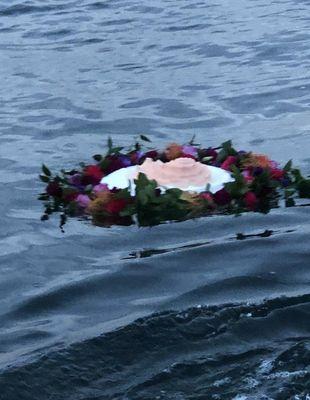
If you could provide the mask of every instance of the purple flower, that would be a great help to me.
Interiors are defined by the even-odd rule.
[[[113,172],[119,169],[127,167],[132,165],[130,158],[127,156],[122,154],[118,154],[116,155],[112,155],[107,157],[108,162],[109,160],[109,164],[108,166],[105,170],[105,173],[108,174]]]
[[[182,147],[182,151],[183,155],[188,155],[196,158],[198,154],[198,152],[197,148],[194,147],[190,145],[183,145]]]
[[[96,194],[100,193],[101,192],[109,191],[108,186],[105,184],[101,184],[101,183],[99,184],[94,186],[93,188],[93,192]]]
[[[141,159],[145,156],[145,153],[143,151],[139,150],[135,151],[134,151],[130,153],[130,159],[133,165],[135,165],[139,163]]]
[[[258,176],[262,174],[264,170],[263,169],[262,167],[255,167],[253,171],[253,176]]]
[[[81,208],[86,208],[89,204],[91,200],[90,199],[87,195],[79,194],[76,199],[76,201]]]
[[[71,185],[76,186],[78,187],[82,185],[81,180],[81,174],[75,174],[71,176],[70,176],[68,180]]]

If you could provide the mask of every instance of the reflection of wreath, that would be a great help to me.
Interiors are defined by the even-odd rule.
[[[137,141],[133,147],[126,150],[122,147],[115,147],[109,138],[107,154],[92,156],[97,163],[89,165],[81,164],[80,168],[54,175],[43,165],[40,179],[47,184],[45,191],[38,198],[44,202],[45,209],[42,219],[46,221],[53,212],[60,212],[62,226],[69,216],[89,217],[95,225],[110,226],[114,224],[129,225],[136,222],[141,226],[150,226],[167,221],[180,220],[218,213],[239,213],[245,211],[267,212],[272,208],[278,206],[281,199],[285,201],[285,206],[293,206],[297,197],[310,198],[310,180],[303,177],[298,169],[292,167],[291,160],[282,168],[266,156],[249,152],[235,150],[229,140],[216,148],[205,148],[192,142],[185,145],[171,144],[163,151],[145,148]],[[142,134],[139,139],[146,142],[151,141]]]

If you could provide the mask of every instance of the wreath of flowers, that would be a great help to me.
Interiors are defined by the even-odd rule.
[[[283,203],[287,207],[294,206],[296,198],[310,198],[310,179],[303,177],[299,169],[293,167],[291,159],[282,169],[277,162],[271,160],[265,155],[235,150],[230,140],[217,147],[204,147],[195,143],[193,138],[189,143],[182,145],[175,143],[169,145],[162,151],[150,147],[151,140],[145,136],[140,134],[140,139],[131,148],[115,147],[111,139],[108,139],[108,148],[105,154],[93,155],[94,163],[90,164],[81,163],[79,168],[66,171],[62,170],[57,174],[53,174],[47,166],[43,164],[40,178],[46,185],[45,191],[38,196],[44,204],[44,212],[41,219],[46,220],[55,212],[60,214],[60,227],[64,225],[68,217],[79,217],[90,219],[93,224],[107,227],[114,224],[129,225],[136,223],[140,226],[150,226],[169,221],[177,221],[215,214],[239,214],[246,211],[267,212]],[[207,165],[218,167],[231,173],[234,180],[225,184],[223,188],[215,193],[211,193],[208,189],[200,193],[185,191],[175,188],[162,191],[155,180],[150,180],[141,172],[135,180],[135,195],[130,194],[130,188],[121,189],[111,188],[101,182],[102,178],[122,168],[141,164],[148,158],[168,162],[182,157],[188,157]]]

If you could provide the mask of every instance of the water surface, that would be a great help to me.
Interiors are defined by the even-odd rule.
[[[310,94],[310,43],[309,39],[310,3],[305,0],[270,1],[186,0],[115,0],[111,1],[16,0],[0,5],[0,179],[2,186],[0,198],[0,396],[0,400],[155,399],[235,399],[306,399],[309,394],[309,263],[309,207],[273,210],[269,215],[247,215],[240,217],[213,217],[149,228],[125,227],[103,229],[75,221],[69,222],[63,235],[58,228],[58,221],[39,222],[41,208],[35,196],[43,189],[36,176],[43,161],[53,169],[72,166],[101,151],[109,135],[122,144],[130,144],[136,134],[149,134],[157,147],[171,141],[186,141],[195,133],[198,141],[211,146],[231,138],[238,148],[265,152],[282,163],[291,157],[305,174],[310,173]]]

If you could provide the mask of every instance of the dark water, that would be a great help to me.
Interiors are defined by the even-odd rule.
[[[52,168],[69,167],[100,151],[109,134],[119,143],[130,144],[135,134],[147,133],[158,146],[173,140],[185,141],[195,133],[199,141],[210,146],[231,138],[239,148],[265,152],[281,162],[292,157],[305,173],[310,173],[310,32],[310,2],[306,0],[271,1],[263,0],[156,0],[66,1],[60,0],[14,1],[0,3],[0,206],[0,400],[182,399],[282,399],[307,400],[310,395],[310,379],[309,206],[274,210],[268,215],[247,215],[240,217],[216,217],[159,226],[151,229],[137,227],[102,229],[71,220],[64,235],[58,229],[56,220],[44,224],[39,221],[41,209],[35,197],[42,188],[36,177],[43,161]]]

